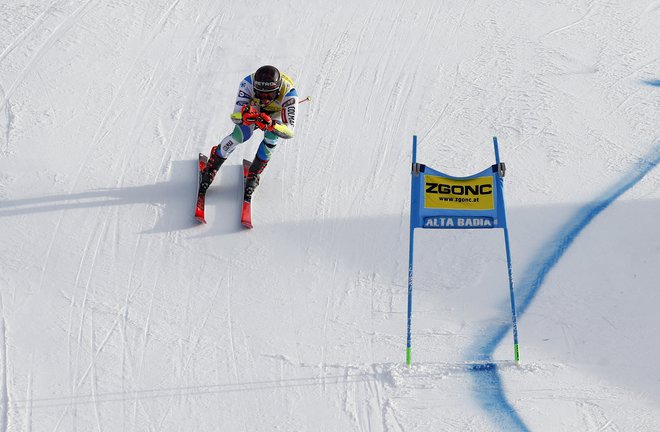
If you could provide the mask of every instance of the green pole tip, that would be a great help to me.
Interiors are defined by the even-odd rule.
[[[518,344],[514,344],[514,358],[516,363],[519,363],[520,361],[519,349],[519,345]]]

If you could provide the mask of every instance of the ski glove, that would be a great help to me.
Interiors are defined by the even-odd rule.
[[[273,127],[273,121],[269,115],[264,113],[259,113],[259,116],[256,118],[255,123],[258,128],[264,131],[272,131]]]
[[[241,110],[241,114],[242,124],[248,126],[254,124],[259,116],[259,112],[253,107],[245,104]]]
[[[244,106],[241,111],[242,115],[243,122],[242,124],[247,126],[255,124],[259,129],[266,131],[272,130],[273,122],[270,116],[267,114],[259,112],[253,107]]]
[[[288,128],[273,121],[271,117],[268,114],[259,112],[254,107],[247,105],[242,107],[240,112],[235,112],[230,116],[233,122],[237,124],[241,124],[247,126],[254,125],[264,131],[273,131],[276,135],[285,137],[286,138],[290,138],[293,134],[288,133]],[[287,130],[287,131],[278,133],[278,126]]]

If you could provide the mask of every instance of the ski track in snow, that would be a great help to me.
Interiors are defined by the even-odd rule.
[[[9,402],[8,379],[8,375],[7,371],[9,367],[8,352],[8,346],[4,303],[2,293],[0,293],[0,375],[0,431],[4,432],[8,430]]]
[[[4,94],[3,107],[7,107],[12,94],[29,73],[33,71],[36,63],[42,58],[43,54],[53,47],[56,41],[73,26],[88,7],[94,0],[87,0],[63,20],[61,24],[57,25],[49,36],[37,50],[19,74],[13,83]],[[20,35],[19,38],[7,47],[0,56],[0,60],[10,52],[14,47],[13,45],[25,37]],[[39,23],[44,15],[49,11],[53,3],[52,3],[37,20],[33,24]],[[25,32],[29,33],[31,27]]]

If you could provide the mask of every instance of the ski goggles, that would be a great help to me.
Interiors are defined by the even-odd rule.
[[[261,100],[271,100],[271,101],[275,99],[280,89],[267,92],[265,92],[259,91],[255,89],[255,97]]]

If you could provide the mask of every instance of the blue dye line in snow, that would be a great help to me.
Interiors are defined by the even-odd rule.
[[[656,87],[660,87],[660,79],[655,79],[657,80],[643,80],[642,82],[648,85]]]
[[[625,178],[600,198],[582,208],[575,217],[558,232],[541,251],[524,273],[521,281],[515,288],[519,316],[525,313],[551,270],[587,225],[593,221],[600,213],[641,180],[652,170],[660,164],[660,143],[656,143],[647,156],[641,159],[625,177]],[[494,423],[504,430],[530,432],[528,428],[506,397],[498,371],[498,365],[492,362],[492,357],[496,347],[511,333],[511,324],[499,326],[491,333],[476,341],[468,353],[471,360],[481,357],[489,367],[472,368],[475,396],[484,410],[488,413]],[[524,353],[524,341],[521,345]]]

